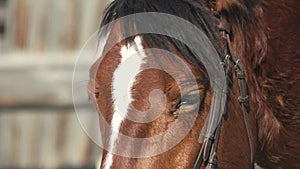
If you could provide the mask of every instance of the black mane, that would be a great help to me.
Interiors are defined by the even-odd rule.
[[[202,30],[218,53],[220,58],[222,51],[220,45],[219,32],[217,27],[216,22],[208,8],[203,1],[199,0],[133,0],[114,0],[107,8],[104,15],[103,19],[101,23],[101,28],[113,21],[122,17],[127,16],[133,14],[147,12],[155,12],[164,13],[176,16],[184,19],[195,25],[198,29]],[[154,34],[143,34],[143,40],[152,48],[159,48],[171,51],[174,47],[191,63],[203,70],[203,67],[199,60],[195,57],[187,46],[178,40],[166,36]],[[139,28],[136,28],[134,24],[134,20],[128,20],[125,25],[121,25],[121,31],[128,31],[136,29],[138,33]],[[198,48],[203,48],[200,43]],[[133,41],[130,38],[125,41]],[[211,56],[214,57],[219,57],[217,56]]]
[[[102,26],[118,18],[133,14],[145,12],[159,12],[174,15],[182,18],[198,26],[203,29],[207,34],[213,31],[212,27],[215,27],[214,23],[212,23],[212,19],[211,14],[206,6],[203,1],[195,0],[137,0],[114,0],[107,8],[103,19],[101,25]]]

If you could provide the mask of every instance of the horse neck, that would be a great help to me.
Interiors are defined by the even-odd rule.
[[[256,116],[260,108],[261,101],[259,85],[257,78],[257,72],[260,67],[260,65],[266,56],[267,50],[267,38],[263,22],[263,14],[260,6],[251,1],[246,2],[240,1],[236,1],[234,2],[229,0],[221,1],[216,0],[215,3],[215,9],[217,12],[225,15],[227,21],[231,26],[231,37],[233,52],[241,61],[245,67],[247,83],[248,87],[250,110],[249,115],[250,123],[254,137],[253,141],[255,144],[257,139],[256,126]],[[250,151],[248,143],[246,131],[241,108],[238,103],[237,98],[239,95],[239,88],[236,76],[233,73],[233,79],[231,89],[228,95],[227,114],[224,121],[220,138],[220,147],[218,150],[220,155],[223,156],[224,161],[223,165],[227,165],[226,161],[235,161],[239,158],[239,164],[244,163],[246,167],[250,162]],[[237,150],[230,152],[230,156],[224,156],[227,152],[226,151],[231,149],[235,146]],[[238,167],[232,164],[231,168]],[[236,137],[239,136],[238,139],[231,139]],[[243,154],[243,159],[241,159],[241,154]],[[220,159],[220,163],[222,163],[223,159]]]
[[[228,0],[205,0],[207,6],[215,13],[224,15],[227,21],[231,27],[231,35],[232,47],[234,52],[238,59],[244,64],[245,68],[247,81],[248,85],[249,93],[254,94],[260,95],[259,84],[257,78],[258,72],[262,63],[267,55],[267,38],[264,20],[263,15],[263,11],[261,5],[261,1],[253,0],[240,0],[236,1]],[[260,100],[258,97],[260,96],[253,96],[250,101],[250,104],[258,105]]]
[[[252,110],[256,105],[261,103],[259,84],[257,77],[261,64],[264,60],[266,56],[267,52],[267,37],[265,27],[263,20],[263,14],[262,9],[260,5],[257,1],[237,1],[227,0],[223,1],[217,0],[214,2],[215,6],[214,7],[217,13],[222,13],[231,27],[231,37],[233,52],[241,61],[245,67],[247,84],[250,96],[250,107],[252,107],[251,112],[252,114],[256,114],[257,110]],[[238,89],[237,86],[233,86],[233,89]],[[237,81],[232,84],[237,85]]]
[[[296,43],[285,43],[292,40],[287,38],[299,39],[300,35],[298,27],[299,6],[297,0],[283,1],[287,5],[282,7],[283,0],[281,3],[277,1],[268,2],[263,0],[256,3],[249,0],[247,4],[240,1],[233,2],[229,0],[221,1],[216,0],[216,6],[215,7],[217,11],[225,11],[228,21],[232,27],[232,43],[235,54],[245,66],[246,76],[249,95],[250,111],[249,113],[254,135],[254,140],[258,140],[257,148],[259,161],[263,161],[270,158],[270,152],[278,154],[287,152],[300,145],[295,143],[300,139],[298,135],[295,131],[299,130],[299,124],[297,127],[292,119],[296,114],[300,107],[295,104],[290,103],[290,109],[285,108],[283,104],[288,104],[287,98],[293,98],[290,100],[297,98],[297,90],[292,90],[287,88],[287,83],[297,83],[297,77],[293,73],[297,74],[297,72],[289,72],[288,66],[293,67],[293,64],[297,63],[299,50]],[[233,80],[232,92],[237,93],[237,82]],[[286,159],[292,159],[298,154],[294,153],[290,153]],[[284,149],[282,144],[289,145],[290,149]],[[281,20],[273,15],[283,16]],[[290,23],[288,26],[284,23]],[[284,78],[285,83],[282,82]],[[268,152],[266,155],[264,151]],[[292,109],[296,112],[291,111]]]

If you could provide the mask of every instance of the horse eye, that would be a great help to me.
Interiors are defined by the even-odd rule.
[[[179,109],[180,108],[182,104],[181,99],[179,102],[175,107],[175,109]]]
[[[178,109],[184,106],[192,106],[196,104],[199,100],[199,98],[195,96],[189,96],[191,95],[187,96],[181,99],[177,105],[176,104],[175,108]]]

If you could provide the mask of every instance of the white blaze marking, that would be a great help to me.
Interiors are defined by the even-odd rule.
[[[126,117],[128,108],[130,104],[133,100],[131,94],[131,89],[134,81],[134,78],[132,82],[132,78],[140,72],[141,65],[143,64],[143,60],[145,57],[145,55],[142,44],[142,40],[140,36],[136,36],[134,40],[135,45],[129,43],[126,45],[121,47],[120,53],[121,55],[121,62],[115,71],[113,76],[112,89],[112,94],[114,101],[114,112],[111,123],[112,131],[109,142],[109,148],[108,146],[109,153],[108,153],[104,163],[104,169],[109,169],[113,163],[113,156],[112,152],[114,151],[114,147],[116,143],[121,124]]]

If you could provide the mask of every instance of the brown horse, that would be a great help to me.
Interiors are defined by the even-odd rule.
[[[204,1],[184,0],[115,0],[107,9],[102,24],[107,36],[100,35],[100,40],[104,41],[104,47],[101,58],[92,66],[90,74],[89,93],[99,112],[101,133],[104,148],[101,168],[193,168],[196,162],[202,161],[201,167],[234,168],[252,168],[252,155],[257,164],[264,168],[299,168],[300,162],[300,105],[299,101],[300,79],[300,31],[300,0],[276,0],[272,1],[258,0],[208,0]],[[143,29],[151,29],[156,26],[150,23],[145,18],[146,23],[134,17],[117,20],[123,17],[144,12],[156,12],[174,15],[187,21],[204,33],[189,35],[184,26],[157,21],[161,25],[174,28],[179,38],[175,38],[168,34],[159,33],[143,32]],[[219,63],[209,60],[215,60],[225,64],[224,70],[216,68],[209,70],[211,66],[218,67]],[[219,74],[224,75],[226,81],[216,82],[218,78],[212,78]],[[244,78],[239,72],[244,70],[248,87],[243,86]],[[187,45],[180,37],[187,37],[192,43]],[[216,91],[213,86],[223,86],[227,88]],[[197,49],[192,49],[191,45],[196,45]],[[201,53],[199,57],[193,50]],[[112,22],[108,28],[104,26]],[[235,54],[239,60],[234,59]],[[217,92],[222,93],[217,97]],[[249,94],[247,98],[246,88]]]

